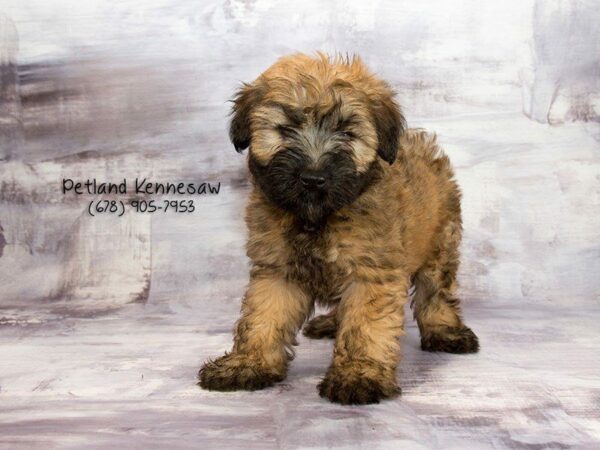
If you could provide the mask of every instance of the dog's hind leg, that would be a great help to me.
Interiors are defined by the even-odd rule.
[[[414,316],[417,321],[421,336],[421,349],[428,351],[440,351],[452,353],[470,353],[477,352],[479,348],[478,338],[469,327],[465,326],[462,320],[460,312],[460,301],[456,294],[457,285],[456,278],[459,262],[459,248],[461,233],[460,224],[450,222],[446,226],[432,258],[415,274],[414,280],[415,292],[413,300]]]
[[[331,339],[335,338],[338,326],[337,313],[337,308],[333,308],[329,313],[317,316],[312,319],[304,326],[303,331],[304,336],[313,339],[323,339],[327,338]]]

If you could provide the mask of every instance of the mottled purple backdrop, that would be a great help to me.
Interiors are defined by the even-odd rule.
[[[123,0],[0,0],[0,446],[8,448],[353,448],[598,448],[600,444],[600,61],[600,6],[594,0],[424,1],[361,0],[285,2],[270,0]],[[357,53],[396,89],[410,126],[435,131],[454,163],[464,195],[464,256],[460,276],[465,318],[481,338],[482,352],[466,356],[422,353],[418,348],[418,332],[409,314],[399,377],[403,398],[368,407],[342,407],[318,398],[316,386],[330,359],[332,343],[302,339],[287,381],[264,392],[220,394],[200,390],[193,382],[202,360],[228,350],[247,276],[243,209],[248,187],[244,157],[235,153],[227,138],[228,100],[241,81],[250,81],[282,54],[319,51]],[[189,214],[128,212],[122,217],[88,215],[87,203],[99,197],[61,193],[61,179],[119,181],[139,177],[165,182],[222,183],[219,195],[195,196],[196,212]]]

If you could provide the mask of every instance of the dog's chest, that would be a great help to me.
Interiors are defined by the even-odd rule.
[[[335,303],[340,299],[344,270],[340,267],[338,249],[333,245],[327,235],[323,233],[312,233],[300,231],[290,233],[288,239],[291,254],[288,263],[288,276],[299,284],[312,295],[314,300],[323,304]]]

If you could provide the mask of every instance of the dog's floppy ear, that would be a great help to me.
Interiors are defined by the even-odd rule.
[[[229,132],[230,139],[239,154],[244,150],[249,147],[251,139],[250,118],[250,114],[253,108],[260,102],[262,95],[262,89],[255,83],[250,84],[244,83],[242,87],[237,91],[233,100],[232,115]]]
[[[391,165],[396,159],[398,151],[400,137],[404,132],[406,125],[405,120],[398,105],[393,98],[393,94],[390,90],[383,95],[378,96],[371,101],[371,109],[373,116],[378,139],[378,155],[385,161]]]

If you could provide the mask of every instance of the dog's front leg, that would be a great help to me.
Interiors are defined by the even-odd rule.
[[[288,362],[292,356],[291,346],[299,329],[312,309],[312,300],[295,284],[285,280],[282,276],[254,274],[242,304],[241,317],[236,325],[233,351],[215,360],[205,363],[199,373],[199,385],[205,389],[222,391],[241,390],[255,390],[264,388],[282,380],[286,377]]]
[[[343,295],[338,311],[339,328],[336,338],[333,361],[325,377],[319,385],[319,394],[333,402],[345,404],[357,404],[378,403],[381,399],[393,397],[401,393],[396,381],[395,371],[400,357],[400,338],[403,333],[404,304],[407,298],[408,278],[400,275],[394,275],[386,278],[391,281],[383,283],[380,278],[377,282],[359,281],[352,283]]]

